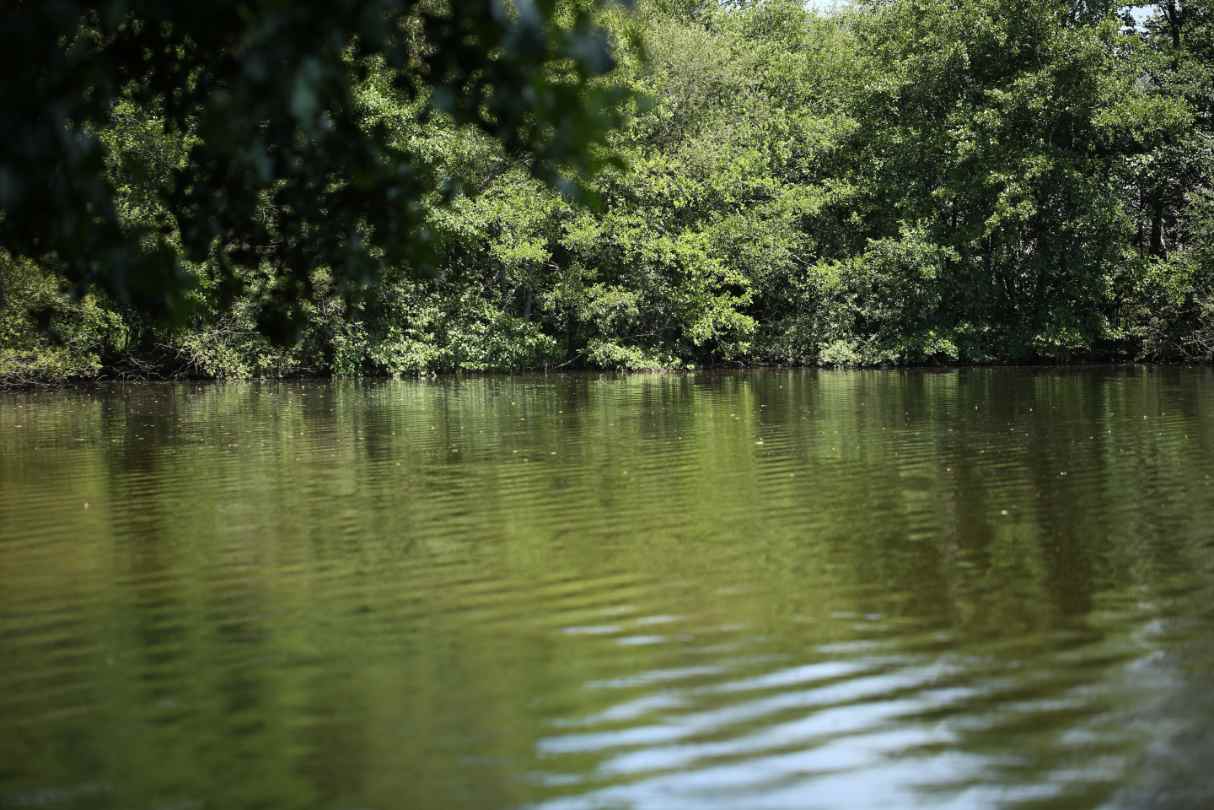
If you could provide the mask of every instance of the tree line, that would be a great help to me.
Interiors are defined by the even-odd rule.
[[[641,0],[633,7],[583,0],[471,4],[342,0],[322,11],[273,3],[216,3],[206,15],[174,3],[19,3],[5,35],[6,112],[0,130],[0,377],[28,381],[122,375],[231,377],[570,368],[632,369],[756,363],[846,365],[1111,359],[1190,361],[1214,358],[1214,1],[1178,0],[1138,8],[1069,0],[873,0],[821,14],[796,1]]]

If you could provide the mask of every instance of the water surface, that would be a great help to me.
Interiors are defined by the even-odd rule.
[[[0,808],[467,808],[620,809],[1214,807],[1214,372],[1206,368],[872,372],[788,371],[611,377],[580,375],[410,382],[104,386],[89,391],[0,393]]]

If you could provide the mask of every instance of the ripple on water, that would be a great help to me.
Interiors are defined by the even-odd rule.
[[[966,370],[945,372],[768,372],[606,377],[575,375],[424,382],[103,387],[92,392],[0,394],[0,777],[0,807],[387,806],[580,808],[1059,807],[1214,806],[1208,674],[1214,670],[1213,554],[1214,375],[1207,369]]]

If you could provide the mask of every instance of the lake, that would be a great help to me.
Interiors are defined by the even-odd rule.
[[[565,375],[380,382],[104,385],[85,390],[0,393],[0,808],[333,808],[725,809],[810,808],[1186,808],[1214,806],[1214,370],[1099,367],[875,371],[759,371],[620,376]]]

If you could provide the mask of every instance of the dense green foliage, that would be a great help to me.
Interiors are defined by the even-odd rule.
[[[1140,9],[1040,0],[878,0],[825,16],[791,0],[733,3],[649,1],[631,11],[594,3],[541,3],[533,30],[546,45],[526,59],[511,33],[528,15],[492,16],[493,3],[458,32],[440,4],[412,6],[399,31],[358,51],[354,6],[380,20],[390,4],[348,0],[321,21],[335,33],[324,46],[282,45],[274,32],[258,33],[269,63],[295,66],[222,108],[171,70],[150,70],[105,95],[106,116],[93,132],[105,189],[83,191],[73,206],[111,190],[114,228],[172,267],[167,275],[123,276],[113,245],[98,246],[76,216],[55,217],[66,197],[41,200],[41,224],[0,198],[0,374],[27,379],[151,373],[229,377],[309,373],[370,374],[579,366],[634,369],[717,363],[866,364],[1086,358],[1209,359],[1214,353],[1214,1],[1198,0]],[[218,55],[202,62],[217,75],[244,64]],[[324,92],[309,85],[310,65],[324,67]],[[31,96],[23,114],[46,112]]]

